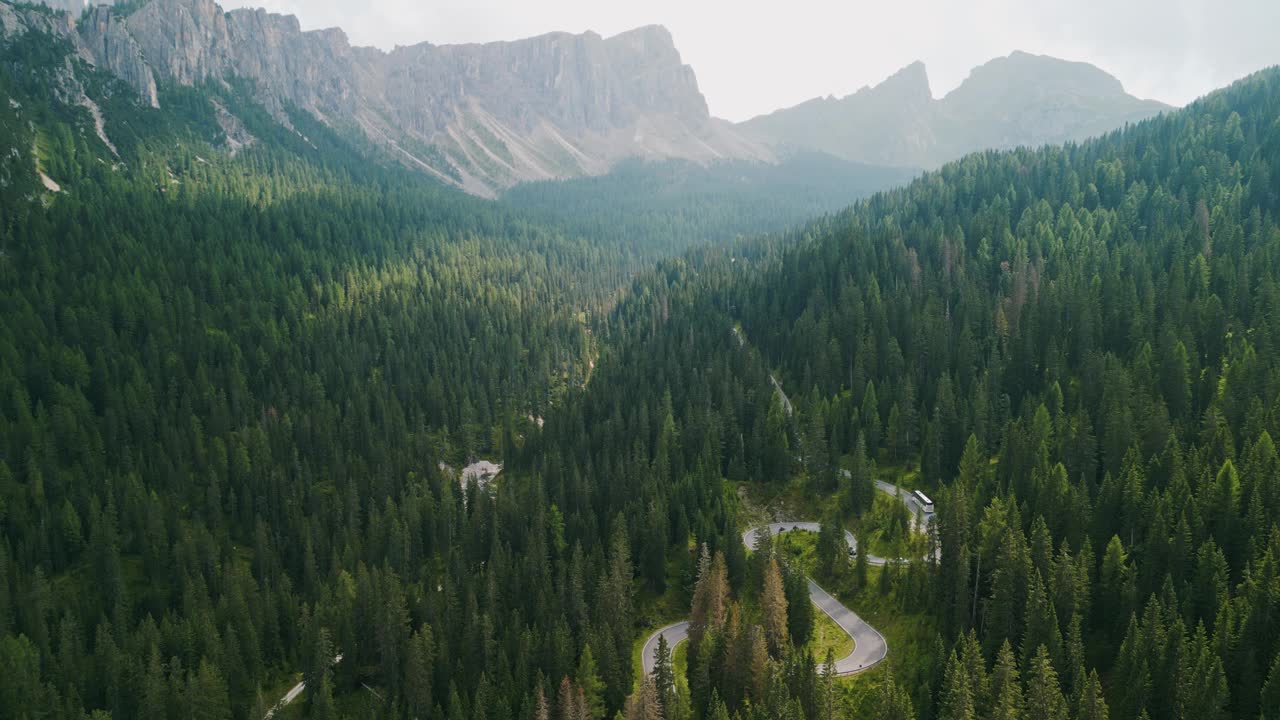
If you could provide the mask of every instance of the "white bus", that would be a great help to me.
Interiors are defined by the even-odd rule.
[[[912,494],[915,499],[920,505],[924,513],[934,513],[934,503],[929,497],[919,490],[915,490]]]

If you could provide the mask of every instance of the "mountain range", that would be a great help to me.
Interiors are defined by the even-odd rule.
[[[979,149],[999,149],[1061,143],[1095,136],[1171,109],[1168,105],[1127,95],[1118,79],[1090,64],[1016,52],[977,67],[960,86],[940,99],[934,99],[925,67],[920,61],[907,66],[883,82],[842,98],[819,98],[743,122],[738,129],[776,150],[798,149],[825,152],[851,161],[923,168],[931,168]]]
[[[737,125],[712,117],[693,70],[683,62],[670,33],[662,26],[647,26],[607,38],[594,33],[554,33],[516,41],[459,45],[418,44],[387,51],[352,46],[341,29],[303,31],[297,18],[247,8],[225,12],[212,0],[151,0],[83,8],[82,0],[46,0],[61,16],[30,6],[0,2],[0,35],[7,40],[34,30],[65,39],[83,60],[123,79],[143,103],[157,108],[164,100],[164,88],[249,81],[255,98],[286,128],[292,108],[306,110],[328,126],[364,143],[379,161],[407,165],[474,194],[491,196],[522,182],[604,174],[624,158],[679,159],[705,164],[723,160],[775,161],[800,151],[817,151],[860,163],[907,168],[928,168],[976,149],[1061,142],[1103,132],[1158,113],[1167,106],[1126,95],[1118,80],[1092,66],[1017,53],[979,67],[961,87],[939,100],[933,99],[923,64],[913,64],[877,86],[841,99],[818,99]],[[212,100],[231,151],[253,141],[236,117]]]

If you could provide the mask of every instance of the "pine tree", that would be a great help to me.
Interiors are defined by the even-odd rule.
[[[1077,703],[1076,720],[1109,720],[1109,710],[1102,692],[1101,684],[1096,671],[1091,671],[1088,677],[1084,680]]]
[[[556,716],[557,720],[576,720],[581,712],[577,701],[578,697],[577,688],[568,676],[562,678],[557,695],[557,707]]]
[[[227,686],[223,677],[216,667],[206,660],[202,660],[198,671],[191,671],[185,698],[189,709],[189,717],[195,720],[228,720],[232,717]]]
[[[841,502],[842,509],[846,515],[859,515],[870,510],[874,499],[875,489],[871,461],[868,456],[868,450],[865,431],[859,431],[851,454],[850,467],[846,474],[846,483]]]
[[[753,626],[750,632],[750,697],[757,701],[763,701],[767,695],[772,669],[772,664],[769,656],[767,642],[761,629]]]
[[[820,685],[819,706],[819,712],[817,720],[836,720],[836,689],[835,685],[836,675],[836,663],[833,651],[829,647],[823,666]]]
[[[717,656],[717,633],[704,637],[700,645],[696,647],[690,645],[687,656],[688,660],[687,675],[691,702],[695,716],[704,716],[712,697],[718,691],[714,685],[712,672]]]
[[[784,656],[789,646],[787,603],[780,567],[776,556],[771,556],[766,567],[760,603],[766,637],[771,655],[776,658]]]
[[[1067,693],[1072,697],[1078,697],[1084,685],[1086,676],[1085,671],[1085,653],[1081,620],[1080,615],[1072,615],[1068,628],[1068,633],[1065,642],[1065,664],[1067,677],[1066,684]]]
[[[543,688],[538,686],[533,720],[551,720],[550,711],[550,707],[545,695]]]
[[[807,404],[809,417],[805,437],[805,460],[806,470],[818,490],[824,493],[833,491],[835,482],[835,473],[831,463],[831,450],[828,440],[824,408],[815,386]]]
[[[1025,695],[1026,720],[1068,720],[1069,715],[1067,703],[1061,692],[1057,674],[1053,667],[1047,648],[1042,645],[1037,650],[1029,665],[1026,681],[1027,687]]]
[[[335,720],[338,716],[333,697],[331,676],[326,674],[312,693],[309,705],[310,712],[309,717],[315,720]]]
[[[581,655],[575,675],[576,683],[584,695],[586,711],[592,719],[599,720],[605,716],[604,697],[604,684],[598,674],[595,661],[590,644],[586,644]]]
[[[434,704],[432,689],[435,649],[430,625],[423,624],[412,637],[409,644],[405,680],[405,690],[406,708],[412,716],[427,718]]]
[[[1118,536],[1112,536],[1105,551],[1100,573],[1098,593],[1100,599],[1099,616],[1107,620],[1111,629],[1117,633],[1125,620],[1133,611],[1134,579],[1132,569],[1128,561],[1128,556]]]
[[[875,453],[880,448],[881,433],[882,429],[880,411],[874,382],[869,380],[864,393],[860,416],[866,437],[867,450],[871,453]]]
[[[606,628],[612,642],[609,648],[610,656],[617,659],[613,663],[601,662],[606,686],[606,707],[620,707],[627,688],[632,687],[633,679],[631,663],[624,660],[631,655],[632,631],[633,593],[632,585],[633,573],[625,521],[620,515],[615,521],[615,529],[610,549],[608,570],[602,579],[601,600],[597,606],[598,619],[597,627]]]
[[[1280,717],[1280,652],[1272,662],[1260,695],[1259,706],[1262,710],[1260,720],[1275,720]]]
[[[1176,681],[1176,700],[1175,709],[1179,720],[1190,720],[1194,718],[1208,720],[1218,720],[1228,717],[1227,710],[1229,691],[1222,661],[1211,643],[1204,626],[1200,625],[1191,639],[1185,644],[1179,663]]]
[[[991,690],[993,705],[988,716],[993,720],[1019,720],[1023,717],[1024,709],[1022,686],[1016,660],[1010,644],[1006,640],[1000,648],[992,674]]]
[[[1047,647],[1051,659],[1057,664],[1062,656],[1062,640],[1056,613],[1048,598],[1040,573],[1037,569],[1032,576],[1024,612],[1025,628],[1022,637],[1022,662],[1024,666],[1029,666],[1034,653],[1042,645]]]
[[[53,690],[40,682],[39,652],[33,643],[24,635],[11,635],[0,639],[0,660],[4,669],[4,678],[0,685],[0,706],[14,718],[37,717],[47,713],[51,704],[49,696]]]
[[[965,674],[969,683],[975,709],[980,710],[992,704],[992,696],[991,679],[988,675],[984,654],[975,631],[971,629],[957,643],[958,658],[965,669]]]
[[[978,717],[976,712],[971,680],[965,667],[953,651],[947,667],[938,708],[938,720],[974,720]]]
[[[782,567],[783,585],[787,611],[787,627],[790,644],[799,647],[808,643],[813,633],[815,607],[811,601],[808,586],[809,580],[798,567],[790,563],[785,563]]]
[[[664,717],[667,709],[671,707],[675,694],[675,673],[672,661],[671,651],[664,635],[660,635],[655,654],[655,659],[653,675],[653,681],[656,686],[659,704],[664,710]]]
[[[650,675],[642,679],[639,689],[626,701],[625,720],[663,720],[663,716],[657,689],[654,679]]]
[[[869,571],[867,544],[855,536],[855,543],[857,547],[854,557],[853,578],[853,587],[857,593],[867,586]]]
[[[836,579],[847,566],[848,562],[849,550],[845,536],[838,506],[833,505],[820,526],[815,553],[817,558],[820,578]]]
[[[717,694],[713,694],[711,704],[711,708],[708,716],[710,720],[730,720],[728,709],[726,705]]]
[[[910,450],[906,440],[907,433],[903,427],[903,419],[899,407],[900,403],[895,403],[891,406],[885,430],[887,450],[889,458],[894,462],[900,462],[906,457]]]
[[[689,640],[693,649],[699,647],[703,636],[708,632],[718,631],[724,624],[729,593],[728,574],[724,556],[718,551],[712,559],[706,545],[704,543],[698,566],[698,576],[694,590],[690,617]]]
[[[881,683],[872,715],[873,720],[915,720],[915,714],[911,697],[907,690],[896,682],[890,669]]]
[[[991,581],[991,596],[986,644],[990,652],[1006,640],[1015,640],[1020,636],[1023,624],[1021,620],[1026,608],[1026,596],[1030,582],[1030,557],[1022,531],[1017,527],[1009,527],[1004,536],[1004,541],[997,550],[995,565]],[[1023,655],[1029,657],[1034,648]]]

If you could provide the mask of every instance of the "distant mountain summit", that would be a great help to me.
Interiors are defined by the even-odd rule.
[[[934,103],[924,65],[918,62],[904,68],[878,85],[864,88],[844,98],[817,98],[796,106],[753,119],[739,125],[744,133],[784,152],[798,150],[823,152],[842,158],[879,165],[923,167],[931,163],[932,150],[937,144],[933,121]]]
[[[669,33],[660,26],[644,27],[606,39],[594,33],[554,33],[518,41],[467,45],[420,44],[388,51],[351,46],[341,29],[302,32],[298,19],[246,8],[225,12],[212,0],[153,0],[118,8],[90,6],[74,28],[56,22],[52,26],[74,44],[81,57],[127,81],[146,104],[159,105],[163,84],[190,85],[243,78],[254,82],[258,100],[287,124],[286,106],[304,108],[331,126],[362,135],[383,153],[481,196],[523,181],[600,174],[625,157],[680,158],[704,162],[724,158],[770,158],[769,151],[741,136],[729,123],[711,118],[692,69],[683,63]],[[34,11],[0,3],[0,33],[6,36],[51,26]],[[49,0],[56,7],[80,6],[79,0]]]
[[[940,100],[933,98],[924,64],[916,61],[879,84],[842,98],[817,99],[740,123],[739,128],[747,135],[780,150],[802,150],[826,152],[848,160],[928,169],[976,150],[1060,143],[1097,135],[1158,114],[1170,106],[1129,96],[1117,79],[1092,65],[1018,52],[975,68],[963,84]]]

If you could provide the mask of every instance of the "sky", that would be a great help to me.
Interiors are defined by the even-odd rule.
[[[1280,0],[856,0],[368,0],[220,0],[225,8],[249,6],[297,15],[304,29],[342,27],[354,44],[387,48],[427,41],[437,44],[510,40],[555,31],[594,31],[606,37],[641,25],[662,24],[670,30],[685,62],[693,67],[713,115],[737,121],[820,96],[842,96],[877,83],[912,61],[925,61],[935,97],[957,87],[975,66],[1017,50],[1093,63],[1119,78],[1130,94],[1180,105],[1263,67],[1280,64]]]

